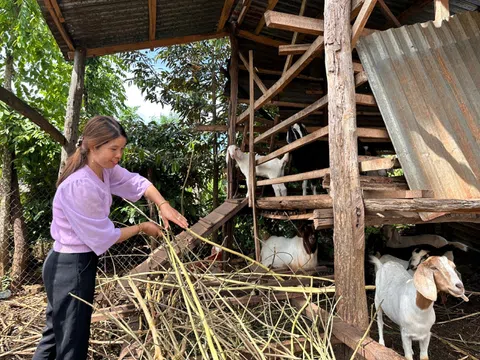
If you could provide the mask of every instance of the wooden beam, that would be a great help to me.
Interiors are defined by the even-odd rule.
[[[365,335],[364,330],[350,325],[336,316],[332,320],[330,314],[316,305],[312,303],[307,304],[306,299],[292,299],[291,301],[294,306],[299,309],[304,309],[306,316],[313,320],[321,318],[317,323],[322,324],[331,324],[331,331],[336,338],[350,348],[354,350],[358,348],[358,355],[367,360],[405,360],[405,358],[397,353],[393,350],[382,345]],[[336,288],[338,287],[337,280],[337,267],[335,274]],[[365,286],[362,291],[365,293]]]
[[[226,23],[230,16],[231,11],[233,5],[235,1],[233,0],[225,0],[221,15],[219,21],[216,32],[217,31],[218,32],[224,29]]]
[[[93,48],[87,49],[87,57],[101,56],[121,52],[145,49],[152,48],[163,47],[199,41],[211,39],[222,38],[229,35],[227,31],[197,35],[192,35],[172,38],[164,39],[160,39],[152,41],[147,41],[135,43],[115,45],[101,48]],[[68,52],[69,58],[73,58],[74,52]]]
[[[388,191],[382,190],[364,190],[363,195],[364,199],[402,199],[425,198],[434,198],[434,192],[430,190],[386,190]]]
[[[360,188],[363,190],[408,190],[409,188],[404,177],[403,176],[395,177],[368,176],[367,176],[360,176]],[[321,186],[325,189],[330,189],[330,174],[326,174],[324,178]]]
[[[264,16],[267,27],[284,30],[291,31],[313,35],[322,35],[324,30],[323,20],[302,16],[274,11],[271,10],[266,12]]]
[[[355,93],[355,81],[352,70],[352,41],[357,33],[361,33],[366,21],[361,20],[370,1],[366,0],[355,22],[352,33],[350,24],[351,8],[350,0],[325,0],[325,65],[327,72],[327,78],[329,101],[328,115],[330,163],[335,165],[331,167],[333,208],[335,225],[334,233],[334,258],[337,310],[343,320],[363,330],[368,327],[368,311],[365,290],[364,267],[365,242],[364,217],[364,208],[360,186],[357,151],[356,120],[356,102],[358,98]]]
[[[359,94],[355,94],[355,98],[356,102],[358,105],[371,106],[377,106],[377,104],[374,96],[373,95]]]
[[[310,44],[291,44],[289,45],[283,45],[279,46],[279,55],[289,55],[287,56],[294,55],[300,55],[306,52],[310,46]]]
[[[44,0],[44,3],[52,18],[57,28],[66,44],[70,51],[73,51],[75,48],[69,34],[66,31],[66,30],[58,17],[54,7],[52,4],[52,0]]]
[[[55,11],[57,17],[62,24],[63,22],[64,24],[65,20],[62,13],[57,1],[58,0],[50,0],[53,7]]]
[[[362,7],[352,27],[352,36],[351,45],[352,49],[355,48],[357,42],[361,35],[370,16],[375,6],[377,0],[366,0]]]
[[[402,25],[391,11],[390,9],[383,0],[377,0],[378,3],[382,12],[386,17],[388,19],[394,23],[396,27],[400,27]]]
[[[352,0],[351,8],[351,12],[350,19],[353,20],[357,16],[361,9],[365,1],[366,0]]]
[[[434,4],[435,14],[435,18],[434,23],[436,27],[440,27],[443,21],[448,21],[450,16],[449,4],[449,0],[435,0]]]
[[[308,195],[306,196],[293,196],[275,197],[271,197],[261,198],[257,199],[257,206],[259,209],[272,210],[304,210],[313,209],[328,208],[332,207],[332,200],[330,195]]]
[[[283,41],[276,40],[265,36],[257,35],[253,33],[243,30],[240,29],[238,32],[238,36],[261,44],[273,47],[278,47],[281,45],[286,45],[287,43]]]
[[[156,16],[157,4],[157,0],[148,0],[149,18],[149,41],[154,41],[156,37]]]
[[[292,182],[307,180],[322,178],[331,171],[328,167],[327,169],[322,169],[293,175],[289,175],[271,179],[257,181],[257,185],[260,186],[278,184]]]
[[[257,213],[256,204],[256,168],[254,142],[254,125],[255,119],[253,106],[255,98],[254,91],[254,74],[255,74],[253,62],[253,50],[249,50],[249,92],[251,105],[249,107],[250,115],[249,138],[249,203],[252,208],[253,222],[253,230],[255,249],[255,258],[257,262],[261,262],[261,250],[260,241],[258,233]]]
[[[237,26],[240,26],[242,23],[250,7],[252,0],[245,0],[241,11],[237,20]]]
[[[11,108],[27,118],[37,125],[43,130],[48,133],[51,137],[61,145],[64,146],[67,144],[67,141],[63,134],[51,124],[36,110],[19,98],[14,94],[3,87],[0,86],[0,100],[7,104]]]
[[[284,65],[283,73],[285,73],[291,65],[293,58],[293,56],[292,55],[288,55]],[[303,16],[305,11],[306,5],[307,0],[302,0],[301,7],[299,12],[299,16]],[[295,44],[297,41],[298,36],[299,34],[298,32],[294,32],[294,35],[293,33],[291,44]]]
[[[254,71],[253,75],[255,82],[261,91],[264,93],[268,90],[267,88],[257,74],[255,69],[252,71]],[[243,56],[240,51],[238,54],[240,59],[246,68],[247,66],[248,68],[248,63],[244,56]]]
[[[461,213],[469,212],[471,213],[480,212],[480,199],[463,200],[447,199],[365,199],[365,206],[368,210],[373,212],[394,211],[434,212]]]
[[[326,126],[293,142],[261,158],[256,161],[257,165],[259,165],[282,155],[288,152],[294,151],[294,150],[312,142],[317,140],[322,137],[326,136],[328,133],[328,126]]]
[[[362,71],[364,72],[357,73],[355,76],[355,83],[359,85],[356,86],[360,86],[368,82],[368,80],[366,72]]]
[[[304,53],[301,58],[297,60],[279,80],[272,86],[268,90],[265,94],[264,94],[255,102],[254,109],[257,110],[269,101],[286,87],[307,65],[311,62],[318,52],[322,50],[324,45],[323,38],[319,36],[310,47],[309,50]],[[247,120],[250,112],[246,111],[241,114],[237,121],[237,124],[241,123]]]
[[[267,104],[276,106],[281,107],[301,108],[306,108],[310,106],[312,104],[307,103],[303,103],[293,102],[281,101],[273,100],[267,103]],[[247,99],[244,99],[240,98],[239,101],[241,103],[249,104],[251,100]]]
[[[304,109],[288,118],[256,138],[255,143],[262,142],[266,138],[279,132],[300,121],[314,112],[327,106],[328,102],[328,94],[327,94],[312,104],[308,106]],[[358,96],[358,100],[364,103],[366,102],[371,103],[373,97],[369,97],[369,95]],[[363,80],[362,78],[359,78],[359,83],[355,83],[356,86],[359,86]],[[362,135],[367,135],[367,131],[364,131]],[[385,135],[382,131],[382,136]],[[370,131],[369,134],[373,134]]]
[[[260,215],[265,218],[273,219],[278,220],[287,220],[291,221],[306,220],[313,220],[313,216],[314,216],[313,212],[308,213],[304,214],[290,214],[292,215],[286,214],[275,214],[267,212],[261,212]]]
[[[265,18],[262,14],[262,16],[259,21],[255,30],[255,34],[258,35],[262,30],[265,24]],[[267,6],[266,11],[273,10],[276,5],[277,5],[278,1],[279,0],[269,0]]]
[[[236,142],[236,125],[238,90],[239,54],[238,41],[234,34],[236,29],[232,28],[230,36],[231,52],[231,58],[229,71],[230,79],[230,96],[228,122],[228,145],[234,145]],[[227,188],[227,198],[232,199],[234,195],[235,185],[235,168],[232,160],[227,164],[227,179],[228,183]],[[227,239],[227,245],[229,244],[231,239]]]
[[[257,73],[263,74],[274,75],[278,75],[280,78],[283,74],[284,73],[282,71],[266,69],[262,68],[256,68]],[[324,81],[324,79],[320,77],[309,76],[307,75],[300,74],[296,76],[296,79],[300,79],[305,80],[316,82]],[[241,65],[240,68],[241,70],[248,71],[248,69]]]

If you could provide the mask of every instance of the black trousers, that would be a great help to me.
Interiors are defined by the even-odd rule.
[[[46,313],[46,326],[43,331],[42,337],[32,360],[85,360],[87,356],[92,310],[90,306],[70,295],[70,293],[93,304],[96,273],[98,258],[94,252],[69,254],[56,252],[51,250],[45,261],[42,274],[47,294],[48,301]]]

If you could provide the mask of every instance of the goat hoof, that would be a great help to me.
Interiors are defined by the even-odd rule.
[[[427,357],[421,357],[420,360],[429,360],[429,359],[428,355]]]

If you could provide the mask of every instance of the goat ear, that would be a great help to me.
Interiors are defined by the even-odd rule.
[[[434,278],[433,270],[428,267],[428,266],[424,264],[420,264],[417,269],[413,277],[415,287],[419,293],[429,300],[436,301],[437,297],[437,288],[435,283]]]

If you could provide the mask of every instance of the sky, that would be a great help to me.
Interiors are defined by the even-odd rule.
[[[161,104],[157,104],[146,101],[141,93],[140,89],[134,84],[130,85],[126,84],[125,86],[126,94],[127,98],[126,105],[132,107],[139,107],[137,113],[145,120],[149,120],[152,116],[158,117],[161,115],[170,115],[171,111],[171,106],[169,105],[162,106]],[[167,68],[166,65],[159,61],[157,61],[155,65],[155,69],[161,70]],[[154,59],[155,55],[155,51],[145,50],[140,51],[144,53],[150,58]],[[126,78],[132,78],[134,74],[128,74]]]
[[[126,93],[127,98],[126,105],[132,107],[139,107],[137,113],[145,120],[149,120],[153,116],[158,117],[161,115],[169,115],[171,111],[171,105],[166,105],[162,108],[162,104],[156,104],[146,101],[141,93],[140,89],[133,84],[131,85],[125,85]]]

